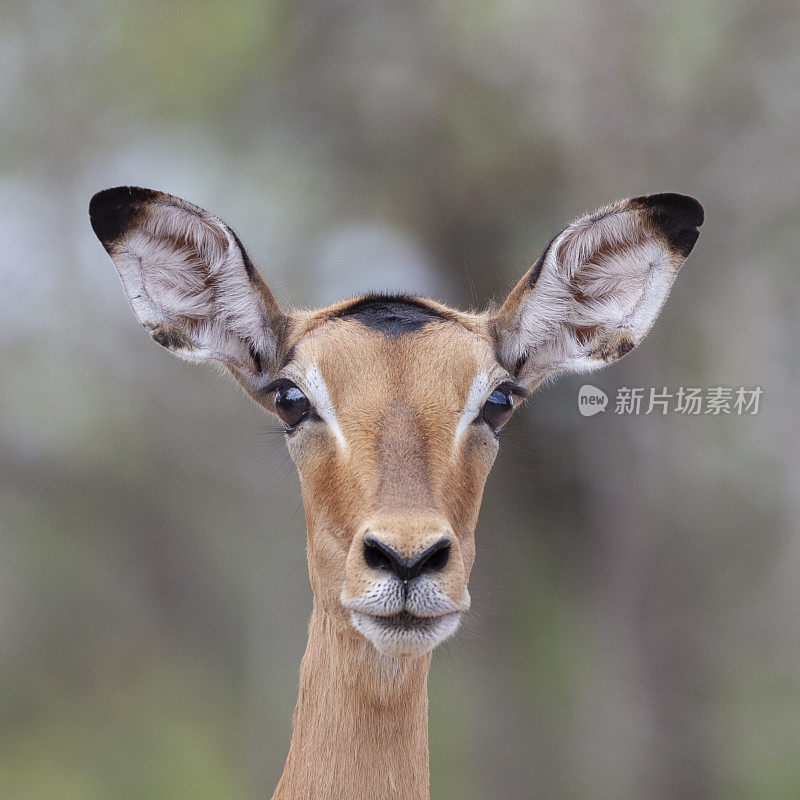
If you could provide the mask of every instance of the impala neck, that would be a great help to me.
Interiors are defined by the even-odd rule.
[[[315,604],[310,621],[308,645],[301,665],[299,694],[294,717],[293,735],[284,771],[272,800],[346,800],[393,797],[397,800],[429,800],[429,767],[427,713],[427,677],[431,655],[413,659],[394,659],[382,656],[363,638],[346,629]]]

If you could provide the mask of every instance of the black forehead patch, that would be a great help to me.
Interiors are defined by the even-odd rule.
[[[339,312],[335,317],[354,319],[367,327],[393,337],[405,335],[419,330],[430,322],[446,320],[450,318],[413,297],[391,296],[367,296]]]

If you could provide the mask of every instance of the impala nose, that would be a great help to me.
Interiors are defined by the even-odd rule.
[[[363,545],[364,549],[363,553],[366,564],[373,569],[392,572],[406,584],[422,573],[435,573],[442,572],[447,565],[450,557],[451,541],[448,537],[443,537],[434,542],[419,553],[408,558],[402,556],[388,544],[380,539],[372,533],[368,533],[364,538]]]

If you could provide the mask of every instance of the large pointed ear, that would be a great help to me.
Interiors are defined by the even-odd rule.
[[[639,344],[652,326],[670,290],[677,273],[696,242],[705,215],[702,206],[694,198],[672,193],[637,197],[620,201],[577,220],[555,237],[539,259],[516,286],[492,321],[500,360],[522,386],[533,387],[550,374],[560,371],[583,371],[596,369],[622,356]]]
[[[158,343],[179,356],[192,361],[216,360],[225,365],[248,391],[255,394],[269,382],[278,362],[286,319],[262,277],[254,267],[236,235],[217,217],[183,200],[157,191],[133,187],[115,187],[94,195],[89,208],[92,227],[117,268],[136,317]]]

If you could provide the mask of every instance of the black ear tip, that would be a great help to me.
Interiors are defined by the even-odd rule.
[[[629,201],[633,206],[651,212],[653,221],[657,224],[670,242],[681,255],[688,256],[699,236],[699,227],[705,222],[705,212],[699,201],[693,197],[676,193],[663,193],[633,198]]]
[[[159,197],[159,193],[152,190],[129,186],[121,186],[104,190],[94,195],[89,203],[89,212],[90,222],[95,233],[107,249],[125,233],[138,215],[143,206],[154,201]]]
[[[697,199],[691,196],[674,193],[663,193],[637,198],[652,208],[660,210],[680,219],[688,226],[700,227],[705,220],[705,213],[703,207]]]

